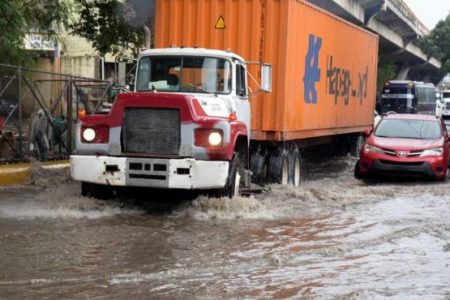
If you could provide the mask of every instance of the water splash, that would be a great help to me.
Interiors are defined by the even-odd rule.
[[[95,219],[102,218],[125,214],[137,214],[142,213],[140,210],[131,208],[124,208],[120,203],[112,201],[103,201],[87,197],[80,196],[79,191],[79,185],[75,183],[56,186],[39,191],[37,195],[24,194],[21,199],[13,199],[0,203],[0,218],[29,219],[48,219],[65,218],[82,219],[80,218]]]
[[[210,198],[202,196],[193,201],[193,202],[177,210],[173,214],[174,217],[189,217],[200,220],[215,219],[235,219],[239,218],[244,219],[273,219],[275,216],[274,212],[267,203],[259,201],[253,197],[235,197],[231,199],[225,197],[221,198]]]

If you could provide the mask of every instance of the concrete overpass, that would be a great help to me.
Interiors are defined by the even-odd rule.
[[[389,58],[394,60],[399,67],[397,79],[408,79],[423,80],[432,79],[437,75],[441,65],[440,61],[433,57],[428,57],[415,43],[419,37],[427,35],[429,31],[421,22],[406,4],[401,0],[308,0],[316,5],[341,17],[376,33],[380,36],[379,52],[380,60]]]

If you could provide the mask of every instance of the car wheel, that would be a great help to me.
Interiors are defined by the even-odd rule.
[[[450,171],[448,167],[447,170],[447,171],[445,176],[439,177],[436,179],[439,181],[445,181],[447,180],[449,175],[449,171]]]
[[[358,160],[355,165],[354,172],[354,176],[356,179],[363,180],[367,179],[367,175],[363,174],[360,169],[359,163],[361,162]]]

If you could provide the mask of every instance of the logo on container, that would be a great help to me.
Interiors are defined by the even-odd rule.
[[[304,82],[304,99],[305,103],[317,104],[317,97],[316,82],[320,82],[320,76],[321,72],[319,66],[318,67],[320,50],[322,43],[322,37],[317,37],[310,33],[309,38],[309,43],[308,52],[305,58],[305,71],[303,80]]]

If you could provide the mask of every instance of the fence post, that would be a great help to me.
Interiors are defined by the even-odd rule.
[[[68,91],[67,108],[67,145],[68,155],[72,154],[72,144],[73,116],[73,103],[72,94],[73,90],[72,89],[73,79],[71,76],[69,79]]]
[[[24,158],[23,147],[23,132],[22,111],[22,99],[21,95],[22,89],[22,82],[21,84],[22,78],[22,69],[20,66],[17,73],[18,81],[18,107],[19,133],[19,152],[20,160],[24,161],[23,160]]]

